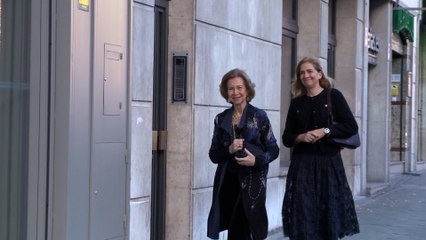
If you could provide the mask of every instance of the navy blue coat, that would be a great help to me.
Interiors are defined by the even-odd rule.
[[[266,185],[268,169],[268,164],[279,156],[279,148],[273,133],[269,119],[266,112],[249,104],[248,103],[242,115],[240,123],[238,127],[241,131],[244,139],[244,147],[248,149],[255,157],[255,166],[251,167],[239,166],[234,159],[234,155],[229,153],[229,147],[232,142],[233,136],[232,121],[233,107],[230,108],[217,115],[214,121],[214,130],[209,155],[212,162],[218,165],[215,175],[213,193],[213,199],[208,221],[208,237],[217,239],[219,232],[228,229],[229,213],[227,213],[221,205],[220,192],[223,184],[226,184],[224,176],[226,172],[232,168],[234,172],[237,172],[239,184],[241,188],[240,196],[241,196],[245,214],[248,220],[251,233],[255,236],[262,239],[266,238],[268,231],[268,220],[265,206],[266,198]],[[226,193],[221,195],[226,197]]]

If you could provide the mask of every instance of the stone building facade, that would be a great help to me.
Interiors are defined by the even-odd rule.
[[[0,0],[0,111],[1,183],[0,213],[0,239],[195,239],[206,239],[207,216],[210,208],[215,167],[208,158],[214,116],[230,106],[219,94],[219,83],[223,74],[234,67],[245,69],[256,85],[256,96],[251,103],[267,112],[280,145],[280,158],[271,163],[268,178],[267,207],[270,231],[281,227],[281,211],[290,151],[281,144],[281,136],[291,98],[290,86],[298,60],[306,56],[318,58],[338,89],[344,94],[359,125],[362,144],[357,150],[342,150],[347,177],[355,196],[364,196],[385,186],[392,174],[414,174],[425,167],[425,121],[422,116],[424,108],[424,25],[421,21],[421,1],[361,0],[232,0],[142,0],[76,1],[32,0],[29,8],[22,0],[9,1]],[[224,231],[220,239],[227,239]]]

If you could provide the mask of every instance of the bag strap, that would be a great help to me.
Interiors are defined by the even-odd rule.
[[[331,124],[332,123],[334,118],[333,119],[332,108],[331,92],[332,88],[331,87],[327,89],[327,106],[329,117],[329,124]],[[330,121],[331,119],[331,123]]]

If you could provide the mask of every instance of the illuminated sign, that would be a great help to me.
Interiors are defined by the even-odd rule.
[[[81,10],[85,11],[89,11],[90,0],[79,0],[78,8]]]

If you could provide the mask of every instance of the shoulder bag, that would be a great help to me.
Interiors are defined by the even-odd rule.
[[[331,144],[340,146],[342,148],[355,149],[360,146],[360,138],[358,132],[357,133],[347,138],[340,138],[329,136],[326,140]],[[327,88],[327,99],[329,118],[329,123],[333,124],[336,123],[334,120],[332,112],[331,90],[331,88],[330,87],[328,90]]]

